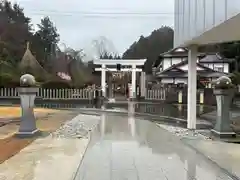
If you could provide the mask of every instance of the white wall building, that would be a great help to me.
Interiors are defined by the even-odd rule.
[[[188,50],[185,48],[176,48],[160,55],[158,60],[155,64],[154,70],[155,76],[161,83],[166,84],[188,84]],[[219,77],[225,75],[229,74],[229,66],[232,60],[221,57],[219,54],[207,54],[207,55],[199,53],[197,59],[197,74],[200,78],[201,82],[207,87],[211,87],[211,83]]]
[[[197,64],[198,46],[208,44],[215,43],[228,42],[238,40],[240,40],[240,31],[238,30],[240,25],[240,0],[175,0],[175,4],[174,41],[174,47],[188,47],[189,50],[188,55],[188,129],[196,129],[196,84]]]

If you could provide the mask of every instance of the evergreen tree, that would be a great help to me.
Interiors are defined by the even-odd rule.
[[[29,31],[31,31],[30,18],[26,17],[23,12],[23,9],[21,8],[16,4],[12,4],[11,2],[7,1],[2,1],[0,4],[0,38],[1,36],[0,43],[0,52],[1,56],[5,55],[3,51],[8,51],[9,56],[11,56],[13,62],[16,64],[20,61],[24,53],[26,42],[31,39],[32,33]],[[5,57],[0,57],[3,58]]]
[[[146,37],[142,36],[141,35],[138,41],[133,43],[124,53],[123,55],[123,59],[142,59],[146,58],[147,60],[144,66],[145,72],[149,74],[152,72],[152,65],[161,53],[165,52],[173,48],[173,38],[174,32],[172,28],[163,26],[159,29],[152,32],[150,36]]]
[[[39,63],[46,68],[49,68],[47,67],[51,66],[51,59],[56,56],[56,50],[57,44],[59,41],[59,35],[56,28],[52,22],[49,18],[50,17],[44,17],[41,21],[40,25],[39,23],[38,26],[39,30],[35,33],[35,41],[37,44],[39,49],[40,47],[42,52],[43,53],[38,53],[41,54],[39,58],[38,56]]]
[[[235,61],[231,64],[230,65],[230,72],[235,71],[235,72],[239,72],[240,66],[240,41],[235,41],[237,42],[232,42],[219,44],[219,50],[221,54],[222,55],[227,58],[235,59],[233,60]]]

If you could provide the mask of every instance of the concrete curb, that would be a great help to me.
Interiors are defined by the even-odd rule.
[[[76,169],[75,173],[74,173],[72,178],[70,179],[73,180],[77,180],[78,178],[78,172],[79,172],[84,158],[86,153],[89,148],[89,146],[90,144],[92,131],[96,128],[97,124],[96,124],[93,129],[90,129],[92,130],[88,132],[88,138],[87,136],[88,142],[82,157],[77,168]]]
[[[79,163],[79,164],[76,169],[74,173],[73,174],[72,178],[69,180],[76,180],[78,175],[78,173],[82,164],[84,158],[88,148],[89,148],[89,145],[91,140],[91,136],[89,134],[88,137],[89,135],[88,139],[87,137],[88,141],[87,145],[83,153],[83,155]]]

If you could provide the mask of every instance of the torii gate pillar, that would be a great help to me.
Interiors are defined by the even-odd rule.
[[[132,77],[131,84],[132,86],[131,97],[129,98],[136,99],[136,65],[132,65]]]
[[[106,97],[106,65],[104,64],[102,64],[101,77],[101,83],[102,93],[103,97]]]
[[[93,61],[95,65],[99,65],[102,67],[100,68],[95,68],[95,71],[101,71],[101,85],[102,93],[103,97],[106,97],[106,71],[116,72],[118,71],[117,68],[109,68],[106,66],[116,66],[116,64],[120,64],[124,67],[120,71],[127,72],[131,71],[132,73],[132,90],[130,93],[130,97],[131,99],[135,99],[136,97],[136,72],[142,72],[142,68],[141,68],[144,64],[146,60],[147,59],[138,59],[140,60],[134,59],[98,59]],[[145,87],[145,83],[141,85],[141,90]],[[123,66],[131,66],[131,68],[127,68]],[[145,77],[144,75],[143,80],[145,82]],[[140,68],[138,67],[139,65],[140,67]]]

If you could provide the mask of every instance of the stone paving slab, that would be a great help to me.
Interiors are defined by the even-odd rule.
[[[80,162],[82,158],[88,143],[88,139],[58,139],[47,137],[48,138],[38,139],[31,145],[22,150],[21,152],[10,159],[6,161],[0,165],[0,180],[44,180],[48,179],[57,180],[71,180],[73,177]]]
[[[202,132],[197,130],[197,131],[192,132],[185,128],[175,127],[167,125],[161,124],[156,124],[160,127],[163,128],[168,131],[179,137],[185,143],[189,145],[195,150],[203,155],[208,159],[209,159],[215,164],[221,168],[228,173],[233,174],[234,177],[235,175],[235,179],[240,179],[240,145],[213,140],[201,134]]]
[[[104,112],[101,117],[101,122],[93,131],[90,143],[78,172],[75,180],[179,180],[233,180],[231,176],[222,171],[219,167],[215,165],[197,153],[191,148],[183,144],[181,140],[166,130],[158,127],[155,123],[145,120],[130,117],[118,116]]]
[[[218,141],[211,141],[199,140],[187,139],[187,138],[183,141],[210,159],[217,164],[222,168],[233,174],[240,179],[240,144],[227,143]]]
[[[30,145],[25,148],[16,155],[11,158],[0,165],[0,180],[47,180],[45,179],[54,180],[72,180],[76,174],[78,166],[81,162],[83,156],[89,143],[89,132],[98,124],[99,120],[98,116],[85,115],[79,114],[71,120],[66,122],[63,126],[56,131],[52,133],[48,136],[44,138],[37,139]]]

